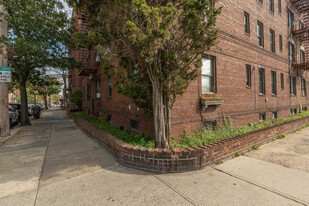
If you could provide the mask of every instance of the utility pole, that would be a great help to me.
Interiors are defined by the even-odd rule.
[[[6,83],[0,82],[0,131],[0,136],[2,137],[6,137],[10,135],[10,121],[8,106],[8,83]],[[8,35],[8,24],[3,18],[1,23],[0,21],[0,35],[3,36],[7,37]],[[7,67],[8,65],[7,53],[6,48],[3,48],[2,56],[1,54],[0,57],[0,66],[3,67]],[[0,12],[2,13],[6,13],[3,5],[0,5]]]

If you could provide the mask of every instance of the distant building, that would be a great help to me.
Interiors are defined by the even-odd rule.
[[[308,88],[309,26],[309,2],[305,0],[251,0],[247,1],[241,0],[219,0],[216,6],[223,6],[222,12],[219,16],[216,25],[219,31],[219,37],[215,45],[210,51],[205,53],[200,77],[190,85],[183,97],[177,101],[172,113],[172,136],[181,136],[186,131],[193,131],[205,124],[222,124],[224,119],[231,121],[234,126],[279,118],[285,118],[308,108]],[[87,114],[107,116],[111,124],[130,130],[152,135],[153,131],[152,118],[145,116],[142,111],[135,107],[132,102],[112,89],[113,78],[102,74],[99,60],[100,54],[92,49],[82,48],[76,51],[70,50],[69,55],[79,61],[83,62],[83,68],[71,70],[69,78],[69,89],[73,92],[78,89],[82,91],[83,97],[82,109]],[[73,18],[77,19],[76,28],[80,31],[85,31],[85,20],[74,13]]]
[[[14,89],[14,90],[13,92],[9,91],[8,98],[9,96],[9,103],[20,103],[20,90],[18,89]]]

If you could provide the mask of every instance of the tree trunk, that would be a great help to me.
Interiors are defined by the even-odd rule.
[[[45,108],[47,111],[48,108],[47,95],[44,95]]]
[[[31,125],[28,113],[28,106],[27,95],[26,86],[26,82],[23,77],[20,77],[19,80],[20,91],[21,103],[21,126],[26,126]]]
[[[153,83],[152,87],[153,91],[153,116],[154,120],[155,138],[155,142],[156,148],[169,148],[169,135],[170,131],[169,120],[169,112],[168,105],[165,105],[166,102],[163,94],[158,80],[154,80]]]
[[[66,74],[63,73],[62,76],[64,83],[63,95],[64,97],[65,103],[65,107],[69,108],[68,107],[68,99],[66,93],[67,89],[67,85],[66,82],[67,84],[66,79],[67,79]]]

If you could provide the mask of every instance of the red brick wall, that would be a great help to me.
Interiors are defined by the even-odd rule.
[[[219,39],[211,51],[204,53],[216,57],[216,93],[223,98],[224,102],[219,108],[211,106],[202,112],[200,107],[201,79],[192,82],[184,96],[177,101],[172,113],[172,136],[179,138],[186,132],[194,131],[202,127],[204,121],[216,121],[221,125],[223,116],[231,116],[233,125],[237,126],[259,121],[259,114],[265,112],[267,120],[272,119],[272,112],[278,111],[278,118],[289,117],[291,108],[298,108],[299,104],[307,107],[308,101],[308,94],[305,98],[301,96],[301,78],[297,77],[297,96],[290,96],[289,81],[290,74],[297,75],[297,71],[292,68],[288,60],[288,40],[293,41],[295,45],[296,58],[299,63],[300,44],[297,39],[292,39],[287,24],[287,6],[295,15],[295,23],[300,17],[299,11],[291,5],[282,0],[282,13],[278,14],[278,1],[274,1],[276,10],[273,14],[269,12],[268,1],[264,1],[262,5],[255,0],[246,1],[242,0],[220,0],[218,6],[223,6],[222,13],[219,17],[216,26],[219,30]],[[91,99],[83,102],[83,110],[87,113],[92,113],[92,98],[95,102],[94,114],[99,113],[103,116],[108,114],[112,115],[111,123],[129,130],[129,119],[139,121],[139,131],[153,136],[153,126],[151,117],[144,115],[142,111],[137,109],[130,100],[118,94],[113,90],[112,98],[107,98],[107,77],[98,69],[94,76],[94,81],[86,77],[78,77],[78,70],[74,70],[71,80],[73,89],[87,89],[87,83],[91,83],[92,93]],[[266,95],[259,95],[258,69],[253,69],[255,65],[265,69],[265,79]],[[257,21],[262,22],[264,27],[264,48],[257,45]],[[271,71],[275,71],[277,79],[277,96],[272,96],[271,91]],[[95,100],[95,81],[101,77],[102,96],[100,100]],[[251,88],[246,88],[246,63],[252,66]],[[244,33],[244,11],[250,14],[250,35]],[[276,54],[270,52],[270,29],[275,30]],[[279,48],[279,33],[283,38],[283,52]],[[284,90],[281,90],[280,74],[284,73]],[[82,56],[79,51],[72,55],[78,59]],[[304,76],[308,84],[308,72],[305,72]],[[95,60],[94,50],[91,54],[93,63]],[[99,64],[93,67],[100,68]],[[77,27],[81,30],[80,23]]]
[[[249,150],[253,145],[258,146],[269,140],[275,138],[280,134],[285,134],[309,124],[309,117],[302,118],[253,132],[230,138],[212,143],[202,146],[192,148],[170,149],[159,149],[147,148],[129,145],[85,120],[76,116],[70,112],[67,114],[75,120],[75,121],[84,131],[100,141],[115,155],[120,163],[139,169],[151,171],[160,173],[181,172],[191,171],[201,169],[220,160],[223,160],[231,157],[237,152],[241,152]]]
[[[219,30],[219,38],[216,44],[207,54],[216,57],[216,82],[217,94],[223,98],[224,102],[217,110],[214,106],[208,108],[203,113],[199,108],[199,95],[201,92],[200,78],[191,84],[184,96],[177,102],[172,114],[172,134],[176,136],[181,136],[186,131],[195,130],[202,126],[201,115],[208,121],[216,120],[221,124],[223,115],[231,116],[233,125],[237,126],[259,121],[259,113],[265,113],[268,120],[272,118],[272,112],[278,111],[278,118],[289,117],[291,108],[298,108],[300,104],[307,107],[308,101],[308,94],[305,98],[301,96],[301,78],[297,77],[297,94],[294,98],[290,96],[289,81],[290,74],[296,76],[298,72],[292,68],[288,61],[288,41],[290,33],[288,29],[287,20],[287,6],[294,12],[295,18],[295,24],[299,17],[298,10],[291,5],[286,3],[286,1],[282,1],[282,13],[278,14],[278,1],[275,1],[275,11],[273,14],[269,12],[268,1],[264,1],[262,5],[255,0],[244,1],[242,0],[221,0],[218,5],[223,7],[222,13],[219,17],[216,26]],[[265,79],[266,95],[259,95],[258,74],[258,69],[253,69],[256,64],[265,69]],[[264,27],[264,48],[257,45],[257,21],[262,22]],[[251,88],[246,88],[246,64],[251,65],[252,71],[252,84]],[[271,90],[271,71],[275,71],[277,79],[277,95],[273,96]],[[276,54],[270,52],[270,29],[275,30],[276,48]],[[244,30],[244,12],[250,13],[250,35],[246,34]],[[299,62],[300,54],[298,39],[293,39],[295,45],[297,62]],[[281,52],[279,48],[279,33],[283,38],[283,51]],[[284,90],[281,90],[280,74],[284,73]],[[305,72],[304,77],[308,84],[308,72]]]

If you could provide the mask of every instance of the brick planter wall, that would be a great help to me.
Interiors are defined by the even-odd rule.
[[[197,170],[201,169],[220,160],[223,160],[231,157],[237,152],[241,152],[249,150],[254,145],[258,146],[265,142],[274,138],[281,134],[285,134],[300,128],[308,124],[309,122],[309,117],[302,118],[260,130],[241,135],[201,146],[191,148],[167,149],[157,149],[134,146],[128,144],[81,118],[68,111],[67,115],[75,121],[84,131],[100,141],[112,152],[119,162],[125,165],[139,169],[160,173],[183,172]]]

